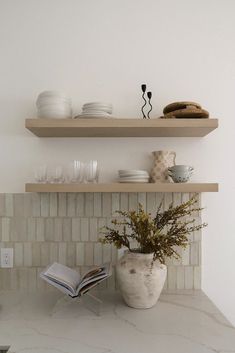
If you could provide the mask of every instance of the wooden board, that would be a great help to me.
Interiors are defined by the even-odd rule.
[[[27,129],[39,137],[201,137],[205,136],[218,127],[218,119],[158,119],[156,118],[147,120],[145,119],[26,119],[25,125]]]
[[[144,184],[121,183],[99,184],[42,184],[32,183],[30,184],[26,184],[25,189],[26,192],[85,192],[149,192],[181,192],[185,193],[192,192],[198,193],[205,192],[218,192],[218,183],[148,183]]]

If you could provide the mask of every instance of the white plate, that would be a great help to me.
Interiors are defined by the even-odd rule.
[[[118,170],[119,175],[124,175],[128,174],[135,175],[149,175],[149,173],[145,170]]]
[[[136,181],[132,180],[127,181],[123,180],[119,180],[119,183],[149,183],[149,182],[148,180],[144,181],[146,180],[134,180]]]
[[[83,105],[84,107],[97,106],[101,106],[108,107],[112,108],[112,104],[111,103],[99,102],[89,102],[91,103],[86,103]]]

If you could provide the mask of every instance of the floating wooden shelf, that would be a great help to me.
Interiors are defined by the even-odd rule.
[[[189,193],[193,192],[197,193],[206,192],[218,192],[218,183],[145,183],[121,183],[99,184],[46,184],[30,183],[25,186],[26,192],[66,192],[104,192],[172,192],[170,193],[176,192]]]
[[[218,127],[218,119],[152,119],[148,120],[140,119],[117,119],[112,119],[26,119],[25,127],[38,137],[202,137],[207,135]]]

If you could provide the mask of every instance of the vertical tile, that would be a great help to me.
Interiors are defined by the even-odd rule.
[[[128,193],[121,193],[120,196],[120,207],[121,211],[128,211],[129,206],[128,203]]]
[[[76,243],[76,265],[79,266],[83,266],[84,264],[84,243],[83,243],[79,242],[81,243]]]
[[[5,216],[6,212],[5,211],[5,194],[1,193],[0,196],[0,216]]]
[[[190,247],[189,245],[184,249],[182,251],[182,260],[181,258],[182,265],[189,265],[190,261]]]
[[[11,272],[11,269],[5,268],[4,269],[2,273],[2,283],[3,281],[2,285],[3,289],[9,289],[11,284],[10,276]]]
[[[94,193],[94,216],[97,217],[101,217],[102,215],[102,202],[101,193]]]
[[[52,242],[49,245],[49,255],[50,263],[58,262],[58,243]]]
[[[186,266],[185,269],[185,289],[193,289],[193,267]]]
[[[185,274],[184,271],[184,267],[182,266],[177,266],[176,273],[177,271],[176,276],[177,276],[176,285],[177,289],[184,289],[185,284],[184,282],[184,278]]]
[[[97,218],[90,218],[89,223],[89,233],[90,235],[89,240],[95,242],[98,240],[98,231]]]
[[[89,225],[88,218],[81,218],[81,240],[84,241],[88,241],[89,239]]]
[[[138,206],[138,194],[136,193],[129,193],[129,210],[137,210]]]
[[[27,239],[27,229],[26,218],[19,217],[15,217],[11,219],[10,230],[10,237],[11,241],[26,241]]]
[[[174,266],[169,266],[168,269],[168,289],[173,290],[171,289],[176,289],[177,278],[176,267]]]
[[[201,242],[201,238],[202,230],[196,230],[198,231],[194,231],[193,236],[193,240],[196,242]]]
[[[94,253],[93,249],[94,251],[93,243],[86,243],[85,246],[85,265],[88,266],[92,266],[94,263]]]
[[[66,205],[67,207],[66,197],[66,193],[59,193],[58,196],[58,215],[61,217],[65,217],[67,213],[67,209]]]
[[[152,214],[153,216],[156,212],[156,193],[154,193],[150,192],[152,193],[147,193],[147,212]]]
[[[70,217],[75,217],[76,215],[76,201],[77,197],[76,193],[68,193],[67,196],[67,216]]]
[[[194,194],[196,193],[190,193],[189,196],[191,199],[193,196],[197,196],[196,197],[197,202],[193,205],[193,208],[200,208],[201,206],[201,195],[200,193]],[[196,211],[192,213],[192,217],[199,217],[200,211]]]
[[[80,225],[80,218],[72,218],[72,241],[79,241],[81,240]]]
[[[23,217],[24,215],[24,195],[22,194],[15,194],[13,195],[14,209],[14,216],[17,217]]]
[[[111,262],[112,253],[111,244],[104,244],[103,247],[103,263],[106,263]]]
[[[63,240],[66,241],[71,241],[72,235],[72,223],[71,218],[64,218],[63,221]]]
[[[42,217],[48,217],[49,215],[49,193],[41,193],[41,200],[40,204],[41,214]]]
[[[36,271],[36,276],[37,288],[40,290],[45,291],[46,287],[46,282],[40,278],[40,273],[45,269],[43,268],[39,267],[41,268],[37,268]]]
[[[44,266],[48,266],[50,262],[49,244],[50,243],[41,243],[41,265]]]
[[[110,217],[111,215],[111,193],[102,193],[102,212],[103,217]]]
[[[160,211],[163,211],[164,207],[164,193],[158,193],[154,194],[156,195],[156,212],[161,205],[161,207]]]
[[[184,203],[188,201],[189,199],[189,193],[182,193],[182,203]]]
[[[84,204],[85,204],[84,197],[84,193],[77,193],[76,204],[76,215],[80,217],[83,217],[85,213],[85,209]]]
[[[13,217],[14,212],[13,201],[13,194],[5,194],[5,215],[9,217]]]
[[[36,221],[36,239],[39,243],[39,241],[44,241],[45,237],[45,228],[44,219],[42,218],[37,218]]]
[[[94,246],[94,265],[101,265],[102,263],[102,244],[100,243],[95,243]]]
[[[23,265],[23,243],[15,243],[14,246],[14,254],[15,266],[18,267],[22,267]]]
[[[54,220],[51,218],[46,218],[45,221],[45,241],[53,241],[54,239]]]
[[[27,221],[27,240],[30,241],[36,241],[36,219],[34,218],[28,218]]]
[[[107,281],[107,288],[110,290],[114,290],[116,286],[115,279],[115,273],[113,270],[112,276],[108,277],[106,281]]]
[[[190,245],[190,264],[193,265],[199,265],[199,252],[198,243],[194,242],[193,241]]]
[[[106,218],[99,218],[98,221],[98,227],[97,231],[98,235],[98,240],[100,237],[104,237],[103,236],[102,232],[104,231],[104,227],[107,225],[107,221]]]
[[[8,242],[9,240],[10,242],[10,220],[11,219],[3,217],[5,218],[2,218],[1,223],[2,223],[1,226],[1,231],[2,237],[1,235],[2,241]]]
[[[28,217],[32,216],[32,205],[31,194],[29,193],[24,193],[23,196],[23,212],[24,210],[23,215],[24,217]]]
[[[117,211],[121,210],[120,209],[120,194],[118,193],[113,193],[111,194],[112,206],[112,215],[117,216],[116,210]]]
[[[49,198],[49,213],[50,217],[56,217],[58,213],[58,194],[56,193],[50,193]]]
[[[168,192],[164,194],[164,210],[168,210],[168,209],[172,203],[173,199],[173,195],[172,193],[168,193]]]
[[[94,213],[94,194],[92,193],[85,193],[85,216],[88,217],[92,217]]]
[[[58,257],[59,255],[58,260],[59,260],[58,262],[64,265],[68,264],[67,263],[67,243],[59,243],[59,252]]]
[[[182,194],[178,192],[174,192],[176,193],[173,193],[173,206],[175,207],[181,205],[182,201]]]
[[[55,218],[54,221],[54,240],[57,241],[62,241],[63,235],[62,236],[63,232],[63,219],[61,218]]]
[[[143,192],[139,193],[138,194],[138,204],[141,204],[145,212],[147,211],[147,193]]]
[[[76,243],[71,243],[73,242],[69,243],[68,242],[67,249],[67,265],[70,267],[75,267],[76,265]]]
[[[32,244],[28,242],[24,243],[24,257],[23,255],[24,262],[24,266],[27,267],[32,267]]]
[[[40,215],[40,207],[41,209],[40,202],[40,194],[38,193],[33,193],[31,194],[32,210],[32,216],[35,217],[39,217]]]
[[[41,254],[40,243],[32,243],[32,265],[35,266],[40,266],[41,264]]]
[[[199,266],[195,266],[194,269],[194,279],[193,288],[197,290],[200,289],[201,289],[201,267]]]

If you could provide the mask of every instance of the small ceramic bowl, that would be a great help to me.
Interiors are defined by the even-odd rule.
[[[168,174],[172,179],[175,183],[183,183],[188,182],[190,178],[193,173],[194,169],[193,167],[184,165],[175,165],[175,166],[168,168]]]

